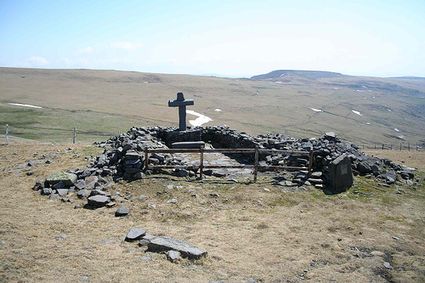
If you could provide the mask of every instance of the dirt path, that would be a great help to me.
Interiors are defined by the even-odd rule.
[[[385,189],[366,179],[356,179],[356,185],[347,193],[334,196],[327,196],[313,189],[305,192],[284,192],[261,179],[257,185],[187,182],[182,179],[149,179],[115,185],[112,190],[128,196],[129,200],[126,204],[130,209],[130,216],[118,219],[113,216],[115,209],[100,209],[96,210],[74,209],[75,203],[65,203],[40,196],[30,189],[36,179],[56,170],[84,166],[84,156],[97,152],[92,147],[78,146],[67,151],[67,146],[39,145],[22,145],[18,146],[0,146],[0,282],[206,282],[210,281],[239,282],[343,282],[420,282],[425,280],[425,187],[397,188],[403,192],[399,195],[395,187]],[[176,264],[167,261],[164,255],[146,252],[136,244],[122,241],[126,233],[133,226],[143,227],[153,234],[170,236],[187,241],[208,251],[208,258],[197,262],[184,261]],[[36,163],[28,169],[27,160],[45,160],[44,153],[52,164]],[[170,198],[176,198],[177,204],[167,203]],[[384,262],[389,262],[391,269],[384,267]]]

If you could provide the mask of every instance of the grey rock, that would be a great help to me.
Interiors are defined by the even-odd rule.
[[[166,252],[167,259],[172,262],[174,263],[180,261],[182,259],[181,254],[179,251],[171,250],[170,250]]]
[[[311,172],[311,177],[316,178],[321,178],[323,174],[321,171],[317,171],[312,173]]]
[[[384,267],[388,269],[393,269],[393,268],[389,262],[384,262]]]
[[[110,202],[110,198],[106,196],[102,195],[95,195],[88,198],[88,205],[91,207],[97,208],[98,207],[102,207],[106,205],[106,204]]]
[[[52,193],[52,189],[50,188],[44,188],[40,190],[42,196],[43,195],[50,195]]]
[[[329,164],[326,179],[327,177],[327,190],[333,193],[338,193],[343,192],[350,188],[353,184],[353,177],[350,158],[346,154],[342,154],[342,155],[338,157]],[[314,185],[317,187],[318,184]]]
[[[95,188],[97,187],[99,178],[96,176],[89,176],[85,178],[85,187],[86,189],[90,189],[90,190]]]
[[[372,173],[372,169],[370,164],[366,161],[362,161],[357,164],[357,169],[361,174],[365,174]]]
[[[129,242],[137,240],[143,237],[146,233],[146,231],[144,229],[140,228],[131,228],[128,232],[126,236],[125,241],[129,241]]]
[[[129,209],[123,206],[120,207],[116,210],[115,215],[117,217],[125,216],[129,214]]]
[[[68,194],[68,189],[58,189],[56,190],[58,194],[58,195],[62,197],[63,196],[64,196]]]
[[[77,175],[75,175],[75,174],[62,171],[57,172],[53,173],[46,178],[46,183],[50,185],[53,185],[58,183],[61,182],[66,186],[72,186],[77,180]]]
[[[75,183],[75,187],[79,190],[81,190],[85,189],[86,185],[85,181],[81,179],[80,179]]]
[[[323,182],[323,180],[319,178],[310,178],[306,181],[308,181],[313,184],[322,184]]]
[[[169,237],[163,236],[159,236],[152,239],[148,246],[148,251],[159,252],[172,250],[179,251],[183,257],[187,257],[190,259],[198,259],[207,255],[207,252],[196,247],[186,242]]]
[[[89,196],[90,195],[90,191],[85,189],[83,189],[77,192],[77,197],[80,198],[84,198]]]

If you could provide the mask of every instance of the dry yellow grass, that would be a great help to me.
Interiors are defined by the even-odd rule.
[[[425,218],[424,185],[414,188],[398,188],[405,192],[397,195],[395,187],[385,189],[368,179],[356,179],[356,185],[347,193],[334,196],[327,196],[316,190],[300,192],[283,192],[269,184],[261,177],[259,184],[221,184],[190,182],[167,179],[149,179],[115,185],[112,190],[133,195],[127,205],[131,210],[129,217],[117,219],[113,215],[115,209],[99,209],[94,211],[74,208],[75,203],[63,203],[42,197],[31,190],[35,180],[55,170],[84,166],[86,155],[96,153],[96,148],[79,145],[67,150],[68,145],[22,144],[0,146],[0,282],[207,282],[211,280],[223,280],[227,282],[244,282],[250,278],[270,282],[384,282],[388,280],[396,282],[420,282],[425,280]],[[134,243],[126,243],[123,239],[128,229],[135,226],[143,227],[153,234],[162,234],[185,240],[208,251],[208,257],[198,262],[184,261],[178,264],[168,262],[162,254],[146,253]],[[25,162],[53,152],[52,164],[40,164],[32,167],[33,176],[26,176]],[[385,269],[383,261],[391,261],[392,270]],[[381,251],[383,256],[371,256],[370,251]],[[177,205],[166,203],[171,198],[177,198]],[[167,190],[167,184],[175,184],[175,189]],[[219,197],[210,197],[211,192],[219,193]],[[142,202],[138,197],[142,194],[147,198]]]

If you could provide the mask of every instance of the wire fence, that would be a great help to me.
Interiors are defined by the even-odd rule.
[[[11,141],[12,137],[25,138],[29,132],[36,136],[60,136],[64,139],[69,140],[74,144],[77,143],[77,139],[83,136],[95,137],[96,136],[105,138],[105,139],[121,134],[121,132],[107,132],[96,130],[80,130],[75,127],[66,129],[66,128],[49,127],[35,126],[29,127],[13,126],[6,124],[4,128],[4,140],[7,144]]]
[[[14,126],[12,127],[7,123],[4,128],[4,139],[6,143],[9,143],[12,136],[15,136],[19,137],[24,135],[23,130],[27,131],[29,130],[35,132],[39,135],[47,134],[46,131],[58,133],[63,137],[70,140],[73,144],[77,143],[78,138],[82,136],[99,137],[105,138],[106,139],[120,134],[123,132],[107,132],[96,130],[80,130],[75,127],[66,129],[67,128],[47,127],[38,126],[26,127]],[[363,150],[388,150],[411,151],[425,151],[425,142],[420,144],[416,143],[411,143],[407,141],[405,142],[395,143],[391,144],[387,143],[360,144],[359,147]]]

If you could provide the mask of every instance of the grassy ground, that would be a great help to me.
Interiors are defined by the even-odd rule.
[[[89,146],[52,145],[32,144],[0,145],[0,282],[7,282],[77,282],[207,282],[211,280],[222,280],[226,282],[245,282],[251,278],[266,282],[423,282],[425,278],[425,195],[424,174],[420,173],[421,185],[413,187],[395,185],[389,188],[379,186],[373,179],[356,178],[354,187],[345,193],[330,197],[315,189],[287,192],[271,185],[263,175],[257,184],[202,182],[187,182],[182,179],[154,178],[128,183],[117,184],[110,190],[118,191],[129,199],[126,205],[131,209],[129,217],[117,219],[113,216],[115,209],[102,208],[94,211],[74,208],[77,203],[63,203],[40,196],[30,189],[36,180],[55,170],[79,167],[86,165],[84,157],[98,153],[99,149]],[[153,234],[170,236],[185,240],[208,251],[208,258],[197,262],[184,261],[178,264],[167,261],[164,255],[148,253],[133,243],[126,243],[123,239],[128,229],[135,226],[143,227]],[[29,169],[26,163],[30,160],[42,160],[43,155],[52,160],[51,164],[37,163]],[[399,156],[408,166],[412,159],[403,151]],[[425,154],[420,153],[413,156],[419,164],[424,164]],[[392,269],[384,268],[384,262],[390,262]],[[172,198],[177,199],[177,204],[167,203]],[[28,170],[34,174],[27,177]]]

